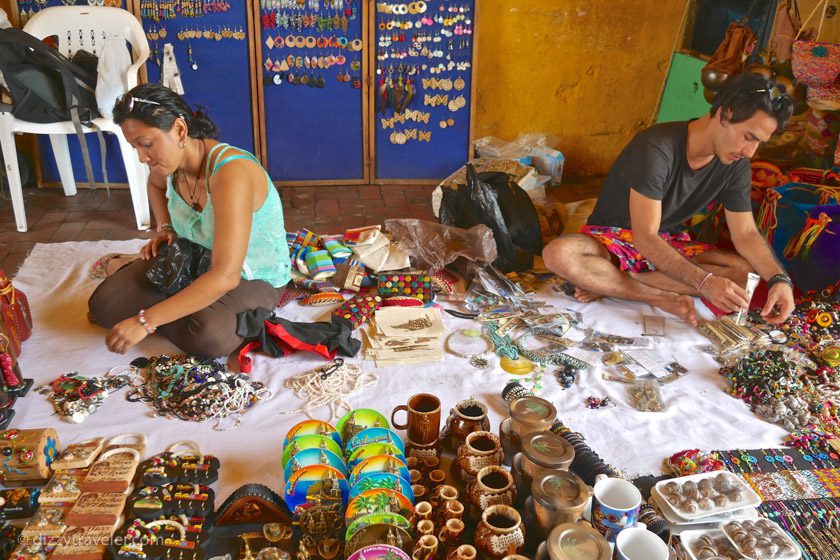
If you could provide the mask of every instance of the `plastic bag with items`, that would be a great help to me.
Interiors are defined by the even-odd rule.
[[[197,278],[209,270],[211,265],[211,251],[202,246],[183,238],[178,238],[170,245],[161,245],[155,258],[149,260],[146,275],[150,282],[160,291],[169,296],[174,295],[189,285]]]
[[[418,219],[389,219],[384,222],[385,229],[390,233],[394,241],[410,255],[412,266],[427,269],[432,273],[441,270],[447,265],[462,257],[470,261],[487,265],[497,259],[497,250],[492,231],[485,225],[480,224],[467,229],[457,228]]]

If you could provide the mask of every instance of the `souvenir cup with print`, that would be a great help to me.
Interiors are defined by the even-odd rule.
[[[594,488],[594,497],[592,507],[592,525],[612,543],[622,530],[636,525],[641,504],[642,498],[640,491],[631,483],[621,479],[604,477],[598,480]]]
[[[422,393],[411,396],[407,405],[399,405],[392,411],[392,423],[395,428],[407,430],[408,440],[414,444],[425,445],[431,444],[437,441],[439,436],[441,411],[439,399],[431,394]],[[401,411],[406,411],[407,417],[405,424],[397,423],[396,414]]]

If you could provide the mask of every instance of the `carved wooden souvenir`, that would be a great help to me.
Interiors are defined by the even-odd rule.
[[[291,524],[292,516],[283,498],[267,487],[261,484],[247,484],[234,491],[218,510],[216,521],[217,526],[257,523],[276,523]]]
[[[101,560],[104,556],[115,529],[113,525],[99,525],[101,526],[77,527],[70,527],[64,534],[58,545],[50,557],[53,560]]]
[[[69,504],[73,503],[81,496],[82,492],[80,488],[80,484],[85,477],[84,473],[62,471],[53,474],[53,476],[43,489],[38,497],[38,502],[42,504],[49,504],[62,503]]]
[[[60,471],[85,468],[89,467],[101,452],[104,445],[104,437],[97,437],[68,445],[53,462],[51,467],[53,471]]]
[[[11,429],[0,432],[0,478],[6,486],[13,485],[8,483],[38,481],[44,481],[50,477],[50,465],[58,453],[59,439],[56,431],[51,428],[24,430]]]
[[[124,493],[83,493],[71,508],[65,519],[68,525],[80,527],[89,527],[101,525],[114,525],[122,513],[127,497]]]
[[[29,518],[34,514],[38,507],[38,502],[39,490],[36,488],[16,488],[7,490],[0,491],[0,515],[5,519],[16,519]]]
[[[68,526],[64,520],[69,508],[53,507],[45,507],[41,506],[34,516],[27,521],[21,532],[21,536],[27,538],[58,536],[62,535]]]
[[[128,489],[133,478],[139,462],[139,454],[136,450],[128,448],[123,449],[117,448],[103,453],[97,461],[92,465],[80,487],[83,492],[123,492]]]

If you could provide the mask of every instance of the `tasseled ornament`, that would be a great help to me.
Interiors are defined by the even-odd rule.
[[[821,186],[816,189],[820,196],[819,201],[819,205],[840,204],[840,188],[825,186]]]
[[[405,91],[403,85],[403,79],[402,75],[400,75],[395,86],[393,87],[392,92],[391,103],[395,113],[401,113],[404,107],[403,103],[405,96]]]
[[[9,353],[5,352],[0,353],[0,370],[2,370],[3,380],[7,388],[15,388],[20,384],[20,380],[14,369],[14,363],[13,359]]]
[[[826,213],[820,213],[818,219],[808,218],[804,228],[799,235],[791,239],[784,251],[783,255],[789,259],[797,256],[801,253],[803,260],[808,260],[811,248],[832,220]],[[829,233],[834,234],[834,232],[829,231]]]
[[[388,106],[394,107],[394,103],[395,96],[394,87],[394,83],[393,79],[389,76],[386,80],[386,100],[383,106],[383,113],[385,113]]]
[[[776,228],[778,224],[777,211],[778,201],[783,197],[777,190],[769,188],[764,191],[764,199],[759,209],[757,219],[757,224],[760,231],[764,234],[768,241],[772,243],[772,239]]]
[[[378,106],[378,110],[384,114],[386,110],[388,103],[388,92],[386,80],[384,77],[379,79],[379,85],[376,98]]]
[[[406,87],[405,85],[406,92],[405,99],[403,105],[403,109],[408,108],[411,102],[416,94],[416,89],[414,80],[410,77],[406,82]]]

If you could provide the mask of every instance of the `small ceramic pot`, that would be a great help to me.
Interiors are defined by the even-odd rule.
[[[486,430],[469,433],[464,444],[458,448],[457,456],[452,465],[452,475],[466,483],[475,478],[479,470],[487,466],[502,465],[503,453],[498,437]]]
[[[438,456],[432,457],[425,457],[422,459],[422,463],[420,467],[421,472],[428,473],[440,467],[440,460]]]
[[[512,476],[504,467],[494,465],[481,469],[474,480],[467,484],[467,497],[473,508],[473,517],[478,518],[482,512],[490,506],[499,504],[513,506],[516,495],[516,490]]]
[[[431,503],[427,501],[421,501],[417,502],[414,508],[414,516],[417,521],[418,522],[422,520],[431,520],[433,513],[433,507]]]
[[[416,457],[411,456],[407,457],[405,462],[407,467],[410,471],[413,470],[420,470],[421,460]]]
[[[427,486],[432,490],[433,490],[438,486],[445,483],[446,476],[444,471],[439,469],[435,469],[428,472],[428,482]]]
[[[427,535],[433,535],[435,530],[435,526],[434,522],[429,519],[421,519],[417,524],[416,528],[418,536]]]
[[[438,553],[439,543],[437,537],[433,535],[424,535],[419,537],[413,549],[412,556],[413,560],[436,560]]]
[[[546,431],[551,427],[557,415],[556,407],[551,402],[536,396],[525,396],[516,399],[510,403],[511,432],[517,435],[521,438],[533,432]]]
[[[425,486],[418,484],[414,484],[416,485],[411,485],[415,500],[415,502],[419,500],[422,501],[427,497],[428,492]]]
[[[476,560],[477,556],[477,552],[476,548],[471,545],[461,545],[447,555],[446,560]]]
[[[460,519],[453,518],[448,520],[439,532],[438,537],[439,543],[448,550],[453,549],[461,545],[465,528],[464,522]]]
[[[455,500],[447,500],[444,504],[441,510],[441,518],[444,523],[450,519],[462,519],[464,514],[464,505],[457,499]]]
[[[425,393],[421,393],[412,396],[406,405],[400,405],[394,408],[392,413],[391,422],[395,429],[406,430],[409,440],[422,445],[427,445],[435,442],[439,439],[441,410],[440,401],[436,396]],[[396,414],[401,411],[406,411],[406,423],[399,423],[396,419]]]
[[[437,512],[446,507],[446,502],[456,500],[458,500],[459,496],[458,490],[454,487],[449,485],[439,485],[434,490],[431,495],[429,500],[432,506],[433,511]]]
[[[415,469],[410,469],[409,471],[410,481],[411,485],[423,484],[424,478],[422,474],[419,470]]]
[[[458,449],[465,441],[468,434],[477,431],[486,431],[490,429],[487,405],[471,397],[460,402],[450,410],[450,414],[446,421],[441,437],[444,441],[444,445],[451,449]]]
[[[502,505],[489,506],[483,513],[481,521],[476,530],[474,540],[477,548],[486,559],[500,560],[511,554],[519,554],[525,547],[525,533],[521,520],[520,514],[510,506]]]

